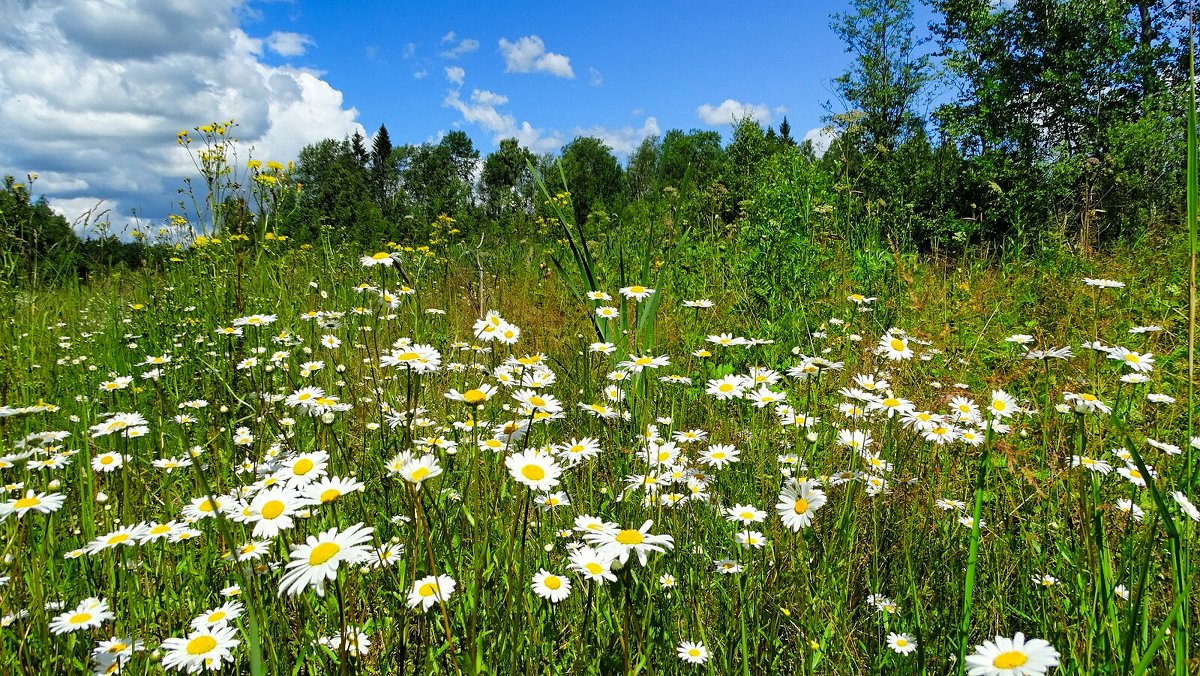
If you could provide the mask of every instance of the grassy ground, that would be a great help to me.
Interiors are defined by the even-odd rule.
[[[357,256],[227,242],[194,249],[160,273],[117,277],[80,288],[20,294],[11,300],[3,366],[0,479],[4,482],[0,665],[12,673],[72,673],[88,665],[133,673],[180,665],[266,673],[948,673],[975,657],[993,666],[1022,655],[1029,674],[1048,648],[977,650],[976,645],[1020,632],[1053,645],[1063,674],[1194,670],[1196,599],[1191,583],[1196,442],[1188,434],[1185,271],[1177,242],[1084,255],[1065,253],[996,266],[967,250],[949,259],[826,248],[797,274],[806,282],[759,297],[734,240],[695,241],[631,274],[612,246],[598,248],[598,285],[612,301],[580,301],[566,289],[580,279],[549,264],[540,246],[519,242],[393,253],[392,265],[362,266]],[[476,335],[475,322],[494,310],[521,334],[511,345]],[[724,346],[708,339],[723,334],[772,342]],[[1030,351],[1069,347],[1070,358],[1027,358]],[[639,302],[617,289],[640,284],[656,291]],[[607,577],[595,578],[578,556],[596,556]],[[226,618],[205,629],[202,617],[226,603]],[[1124,288],[1089,287],[1083,278],[1120,280]],[[618,319],[591,321],[598,307],[616,308]],[[90,597],[105,600],[109,614],[78,604]],[[632,544],[658,542],[643,562]],[[474,405],[484,384],[498,388],[480,405]],[[720,381],[744,396],[721,399]],[[139,413],[127,427],[113,413]],[[612,354],[593,351],[600,333]]]

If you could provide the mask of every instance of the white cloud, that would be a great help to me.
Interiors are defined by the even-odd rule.
[[[603,75],[599,70],[593,67],[589,67],[589,85],[597,87],[602,85],[604,80]]]
[[[0,173],[37,172],[48,179],[37,187],[71,220],[103,199],[115,223],[126,223],[133,208],[154,226],[176,207],[183,178],[195,172],[190,157],[175,141],[176,132],[213,121],[235,119],[240,152],[237,161],[243,165],[251,149],[258,159],[292,160],[305,144],[358,131],[357,110],[345,106],[341,93],[314,72],[289,66],[270,66],[261,62],[264,44],[271,49],[271,38],[255,39],[238,28],[242,0],[131,0],[118,7],[86,0],[5,3],[12,21],[0,27]]]
[[[415,43],[410,42],[405,44],[402,50],[402,58],[406,60],[411,58],[415,55],[416,49]]]
[[[613,150],[617,156],[627,156],[635,151],[640,143],[647,137],[662,133],[655,117],[647,117],[640,128],[626,127],[614,130],[609,129],[602,126],[595,126],[587,128],[577,128],[573,131],[575,136],[592,136],[600,139]]]
[[[515,43],[503,38],[499,42],[499,48],[505,60],[506,67],[505,72],[516,73],[543,72],[559,77],[574,78],[574,72],[571,66],[569,57],[559,54],[546,51],[543,40],[534,34],[520,38]]]
[[[448,81],[452,83],[460,86],[464,83],[465,75],[465,69],[455,66],[445,67],[445,76]]]
[[[562,135],[557,132],[547,132],[535,127],[527,121],[523,121],[519,124],[511,113],[501,110],[508,102],[507,96],[486,90],[474,89],[469,101],[463,101],[458,90],[451,90],[442,101],[444,105],[458,110],[465,121],[477,125],[492,135],[493,142],[498,143],[501,139],[515,137],[521,144],[537,153],[555,151],[563,145]]]
[[[461,55],[473,52],[479,49],[480,44],[477,39],[465,38],[449,49],[440,52],[440,56],[449,59],[454,59]],[[442,38],[442,43],[453,42],[456,34],[452,31]]]
[[[828,149],[833,140],[838,136],[832,127],[826,126],[824,127],[816,127],[808,130],[803,137],[803,141],[811,141],[815,154],[819,157],[823,155]]]
[[[292,57],[303,55],[314,42],[311,37],[303,34],[291,32],[275,31],[266,38],[266,45],[270,50],[281,56]]]
[[[717,106],[706,103],[697,108],[697,113],[701,121],[710,126],[718,126],[728,124],[732,124],[745,118],[750,118],[762,124],[767,124],[771,122],[772,116],[771,110],[764,104],[752,104],[744,103],[731,99],[727,99]]]

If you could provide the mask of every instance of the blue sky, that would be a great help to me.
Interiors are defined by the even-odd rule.
[[[713,129],[727,136],[734,116],[748,115],[776,127],[786,114],[797,138],[819,131],[825,101],[840,109],[830,82],[850,60],[829,24],[829,13],[844,8],[845,2],[541,2],[535,3],[259,1],[255,0],[30,0],[0,3],[0,173],[40,175],[35,188],[71,219],[97,204],[120,230],[137,215],[155,225],[175,209],[176,189],[192,170],[190,159],[175,143],[175,132],[213,120],[236,119],[243,147],[261,159],[291,160],[305,144],[362,131],[369,136],[384,122],[395,144],[434,141],[453,128],[466,131],[485,154],[502,138],[513,135],[538,152],[553,151],[579,134],[600,136],[623,158],[647,135],[678,129]]]

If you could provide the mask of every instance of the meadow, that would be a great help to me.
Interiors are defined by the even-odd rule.
[[[116,274],[81,285],[11,294],[3,336],[0,665],[5,673],[465,673],[990,674],[1192,673],[1196,666],[1193,500],[1200,437],[1190,436],[1185,263],[1179,239],[1004,262],[966,250],[956,256],[880,254],[869,267],[846,243],[826,242],[803,271],[808,287],[767,308],[751,301],[738,247],[721,238],[649,244],[637,265],[614,242],[599,243],[566,226],[543,238],[393,244],[378,251],[327,251],[275,237],[201,237],[159,269]]]

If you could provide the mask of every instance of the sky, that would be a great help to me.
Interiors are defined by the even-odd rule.
[[[842,110],[831,83],[851,59],[829,24],[829,12],[844,9],[845,1],[657,2],[506,2],[251,0],[0,0],[0,174],[39,174],[33,189],[73,222],[88,210],[106,211],[115,231],[137,221],[156,228],[176,207],[183,178],[195,172],[189,155],[176,143],[176,133],[210,121],[234,119],[242,151],[262,160],[293,160],[304,145],[361,131],[369,140],[384,123],[394,144],[434,142],[451,130],[464,130],[485,155],[511,136],[537,152],[553,152],[580,134],[601,137],[622,160],[647,136],[677,129],[719,130],[727,141],[734,119],[746,116],[776,127],[786,114],[795,137],[821,139],[825,103]]]

